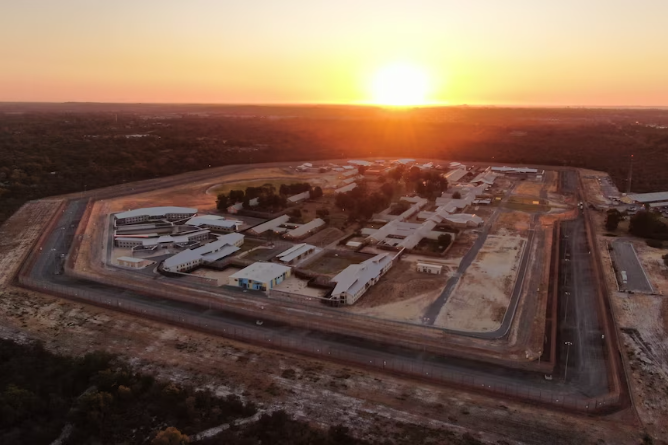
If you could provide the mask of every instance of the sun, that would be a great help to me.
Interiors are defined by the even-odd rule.
[[[415,66],[403,64],[398,64],[385,67],[378,71],[374,77],[372,83],[372,97],[375,104],[391,106],[406,106],[425,105],[427,102],[427,97],[429,86],[428,77],[425,71]]]

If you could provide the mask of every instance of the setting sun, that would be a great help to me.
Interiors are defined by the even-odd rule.
[[[422,105],[427,104],[427,95],[429,87],[429,83],[426,73],[418,67],[407,65],[392,65],[379,70],[373,79],[372,86],[372,91],[373,103],[381,105],[399,106]]]

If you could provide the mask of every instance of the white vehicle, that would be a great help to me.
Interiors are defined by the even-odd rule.
[[[627,284],[627,275],[626,271],[621,271],[622,282],[623,284]]]

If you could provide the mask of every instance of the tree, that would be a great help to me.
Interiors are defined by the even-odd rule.
[[[317,199],[323,196],[323,192],[321,187],[319,186],[315,186],[317,187],[314,187],[311,193],[311,198],[316,199]]]
[[[645,211],[641,211],[631,217],[629,227],[629,232],[636,236],[646,238],[666,238],[668,230],[668,226],[659,220],[659,215],[655,213]]]
[[[330,212],[328,209],[317,209],[316,212],[316,216],[323,218],[329,216]]]
[[[605,224],[606,230],[613,231],[617,229],[619,223],[622,218],[622,214],[616,209],[610,209],[607,213]]]
[[[411,182],[419,181],[422,175],[422,172],[420,168],[416,166],[412,166],[414,167],[411,167],[408,173],[408,175],[406,179]]]
[[[452,196],[453,199],[461,199],[461,193],[459,191],[455,191]]]
[[[358,173],[363,176],[368,167],[361,165],[359,166],[358,167]]]
[[[229,193],[229,201],[233,204],[238,202],[242,202],[244,200],[245,194],[243,190],[231,190]]]
[[[296,208],[291,213],[291,215],[295,218],[300,218],[302,217],[302,213],[300,209]]]
[[[153,445],[185,445],[189,443],[189,439],[187,435],[182,434],[179,430],[174,427],[169,427],[164,430],[160,431],[156,436],[151,443]]]
[[[394,188],[393,184],[389,183],[385,182],[387,183],[382,184],[380,188],[381,192],[389,198],[393,197],[394,192]]]
[[[443,249],[449,246],[451,242],[452,238],[450,234],[446,233],[439,235],[438,239],[438,243],[439,247],[443,248]]]
[[[377,177],[377,182],[381,183],[382,184],[386,183],[387,179],[385,175],[382,174]]]
[[[219,194],[216,202],[218,211],[219,210],[226,210],[229,205],[229,201],[227,195],[223,194]]]
[[[664,265],[668,266],[668,254],[663,255],[662,257],[664,264]]]

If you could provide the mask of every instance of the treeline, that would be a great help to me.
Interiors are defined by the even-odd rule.
[[[349,221],[368,220],[376,213],[384,209],[390,204],[393,191],[393,185],[389,183],[382,184],[380,192],[370,192],[368,187],[365,181],[360,181],[357,187],[347,192],[338,194],[335,199],[335,205],[341,210],[347,212]]]
[[[55,355],[45,350],[40,342],[24,345],[0,338],[0,444],[51,444],[69,424],[72,429],[63,443],[68,445],[89,444],[136,444],[169,445],[191,443],[190,437],[209,428],[252,416],[258,411],[252,403],[244,403],[236,396],[217,397],[211,391],[154,379],[149,375],[133,372],[127,364],[104,352],[92,352],[80,358]],[[369,442],[354,438],[346,427],[336,426],[325,429],[314,428],[305,422],[296,420],[283,411],[276,411],[240,426],[233,426],[217,435],[199,442],[205,445],[378,445],[390,443],[387,436]],[[396,444],[422,443],[430,432],[417,426],[406,425]],[[460,437],[448,432],[434,431],[439,437],[438,444],[482,444],[467,433]]]
[[[451,108],[417,110],[404,113],[345,107],[327,111],[327,107],[287,108],[280,120],[261,117],[262,107],[253,108],[257,115],[241,119],[224,115],[170,115],[168,106],[153,107],[149,115],[130,111],[133,107],[120,108],[119,112],[85,112],[86,107],[74,107],[68,112],[52,111],[62,109],[55,106],[48,113],[29,107],[26,114],[0,114],[0,222],[5,219],[27,200],[224,165],[279,161],[296,161],[374,156],[426,158],[503,163],[523,163],[590,168],[609,172],[621,191],[626,190],[630,155],[634,155],[632,192],[668,190],[668,130],[648,125],[668,121],[668,112],[659,110],[534,110]]]
[[[324,195],[320,186],[313,187],[308,183],[280,184],[279,191],[277,195],[275,186],[269,183],[258,187],[248,187],[244,190],[231,190],[228,194],[222,193],[217,195],[217,209],[223,211],[231,205],[241,203],[244,209],[254,208],[260,210],[266,210],[274,212],[286,208],[288,204],[287,198],[293,195],[309,191],[311,198],[316,199]],[[251,206],[250,200],[257,199],[257,205]]]
[[[448,181],[440,172],[423,170],[416,166],[407,169],[404,165],[399,165],[387,173],[389,177],[396,181],[403,179],[407,184],[412,182],[415,192],[420,196],[429,199],[434,199],[440,196],[442,192],[447,190],[448,186]]]

